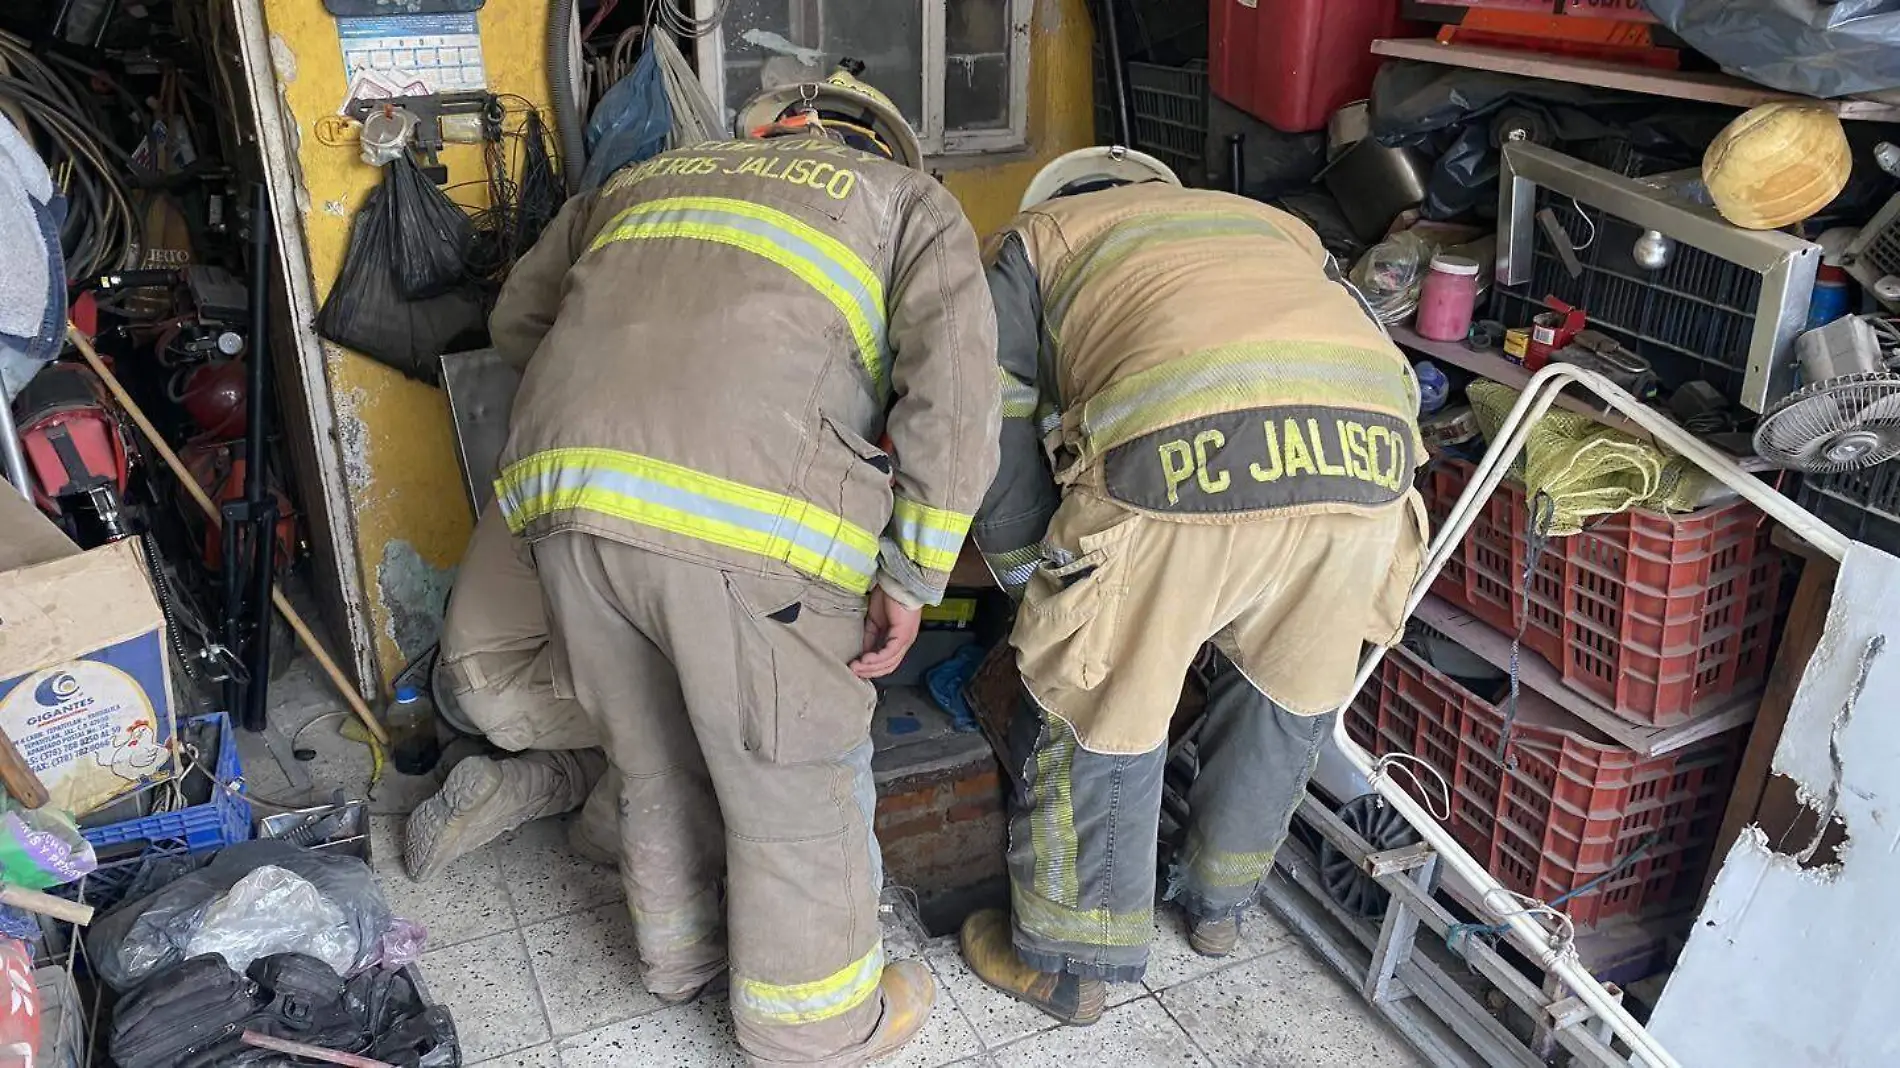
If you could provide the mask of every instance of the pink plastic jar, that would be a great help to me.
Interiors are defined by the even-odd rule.
[[[1450,342],[1464,340],[1469,332],[1479,288],[1479,263],[1472,258],[1438,253],[1431,261],[1429,270],[1421,286],[1419,305],[1415,323],[1416,332],[1427,339]]]

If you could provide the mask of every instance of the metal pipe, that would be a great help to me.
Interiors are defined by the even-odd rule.
[[[1245,179],[1244,148],[1245,135],[1240,133],[1227,135],[1229,191],[1241,196],[1246,196]]]
[[[0,463],[4,463],[4,475],[13,488],[29,501],[33,499],[21,443],[13,417],[10,403],[4,396],[0,396]]]
[[[247,621],[246,680],[240,719],[246,729],[259,732],[267,726],[270,667],[271,602],[274,582],[277,515],[276,497],[270,490],[268,457],[270,368],[268,350],[272,223],[271,204],[266,186],[260,182],[255,188],[252,216],[251,345],[248,357],[248,413],[244,521],[240,524],[227,524],[226,532],[248,530],[250,596],[242,606]]]
[[[1551,364],[1532,377],[1432,543],[1422,571],[1407,600],[1406,615],[1414,613],[1452,553],[1525,444],[1531,430],[1569,384],[1582,386],[1758,507],[1833,558],[1843,558],[1851,541],[1671,421],[1598,374],[1567,364]],[[1679,1063],[1586,971],[1570,946],[1552,947],[1549,932],[1526,914],[1496,915],[1540,966],[1553,973],[1632,1050],[1641,1063],[1658,1068],[1679,1068]],[[1343,713],[1335,723],[1334,738],[1341,753],[1453,868],[1477,890],[1481,905],[1498,913],[1493,896],[1508,894],[1507,889],[1410,795],[1377,769],[1376,759],[1349,737]],[[1355,697],[1375,671],[1386,650],[1376,646],[1362,662],[1351,691]]]
[[[1114,0],[1099,0],[1102,19],[1101,31],[1105,65],[1110,84],[1115,143],[1130,148],[1134,147],[1128,89],[1126,83],[1126,66],[1122,55]]]

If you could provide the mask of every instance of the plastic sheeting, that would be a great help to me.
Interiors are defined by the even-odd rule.
[[[1648,7],[1671,31],[1736,75],[1779,90],[1827,98],[1900,89],[1900,4],[1892,0],[1840,0],[1831,4],[1806,0],[1645,0]]]
[[[260,946],[270,924],[269,908],[255,908],[259,903],[320,900],[327,905],[318,925],[326,945],[334,945],[344,973],[373,962],[392,917],[369,866],[353,857],[308,851],[282,841],[266,839],[241,843],[221,851],[208,866],[172,882],[151,895],[125,903],[95,921],[87,934],[87,948],[97,974],[118,991],[128,990],[148,976],[195,953],[213,949],[229,954],[231,946],[200,944],[207,925],[241,919]],[[318,921],[288,912],[277,918],[280,933]],[[341,925],[327,914],[335,909]]]

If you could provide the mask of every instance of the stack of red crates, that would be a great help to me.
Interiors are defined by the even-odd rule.
[[[1451,829],[1460,842],[1509,888],[1548,901],[1603,880],[1561,907],[1581,926],[1616,917],[1667,912],[1692,902],[1712,853],[1746,732],[1734,731],[1655,757],[1641,756],[1574,718],[1519,717],[1499,754],[1505,712],[1402,647],[1393,651],[1347,712],[1348,733],[1375,755],[1404,752],[1433,766],[1450,786]],[[1631,723],[1671,727],[1736,699],[1766,676],[1783,563],[1759,510],[1741,500],[1680,515],[1632,511],[1591,521],[1582,534],[1547,540],[1532,570],[1528,598],[1521,593],[1532,550],[1525,536],[1530,516],[1523,487],[1507,481],[1488,499],[1431,590],[1508,636],[1523,626],[1523,646],[1557,666],[1565,683]],[[1461,460],[1440,457],[1421,481],[1428,512],[1439,525],[1468,484],[1474,468]]]
[[[1772,657],[1772,631],[1784,556],[1772,546],[1764,514],[1743,500],[1677,516],[1634,510],[1592,521],[1581,534],[1548,540],[1531,579],[1528,599],[1520,593],[1530,550],[1525,535],[1530,518],[1522,487],[1506,480],[1492,495],[1431,591],[1509,635],[1524,621],[1523,644],[1558,668],[1566,683],[1631,722],[1663,727],[1678,725],[1727,702],[1764,679]],[[1436,459],[1423,484],[1428,514],[1439,525],[1468,483],[1474,467],[1460,459]]]

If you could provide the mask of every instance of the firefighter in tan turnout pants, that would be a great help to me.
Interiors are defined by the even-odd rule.
[[[688,999],[728,968],[738,1042],[755,1064],[856,1065],[896,1049],[923,1025],[935,992],[916,961],[885,965],[877,904],[882,865],[872,830],[871,679],[892,670],[916,634],[921,606],[938,601],[971,517],[994,471],[998,414],[993,321],[973,233],[953,198],[923,171],[916,139],[887,100],[845,75],[761,95],[740,112],[739,127],[754,139],[683,148],[621,170],[597,192],[573,199],[511,276],[490,323],[496,348],[524,371],[497,484],[500,515],[530,548],[550,622],[549,687],[578,701],[623,783],[618,796],[621,864],[649,989],[666,999]]]
[[[1186,836],[1164,890],[1186,911],[1193,947],[1212,956],[1233,951],[1240,920],[1284,835],[1365,642],[1395,642],[1424,541],[1423,506],[1410,484],[1422,451],[1416,433],[1417,388],[1408,364],[1345,287],[1329,278],[1330,261],[1314,234],[1289,214],[1225,193],[1181,189],[1158,161],[1118,149],[1086,149],[1052,163],[1031,185],[1023,213],[991,244],[989,277],[997,314],[1004,409],[1001,467],[972,531],[997,578],[1023,598],[1011,639],[1028,696],[1009,743],[1015,798],[1008,851],[1012,909],[975,914],[961,932],[965,958],[986,981],[1070,1023],[1089,1024],[1103,1012],[1106,983],[1141,979],[1152,929],[1158,817],[1169,726],[1187,668],[1206,642],[1217,649]]]

